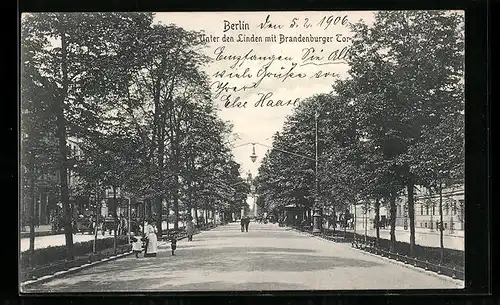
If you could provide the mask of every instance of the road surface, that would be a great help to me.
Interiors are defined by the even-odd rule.
[[[306,235],[271,224],[250,223],[250,233],[241,233],[237,223],[232,223],[194,236],[194,240],[189,243],[186,239],[179,241],[176,256],[171,256],[169,243],[160,243],[158,256],[154,258],[136,258],[131,256],[102,264],[88,269],[29,288],[24,292],[113,292],[136,291],[185,291],[288,290],[385,289],[420,289],[459,288],[463,287],[463,282],[441,277],[351,248],[350,245],[335,243]]]

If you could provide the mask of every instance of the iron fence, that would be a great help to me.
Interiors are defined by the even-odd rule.
[[[362,239],[355,238],[352,242],[352,247],[368,252],[395,260],[424,269],[425,270],[432,271],[442,275],[448,276],[456,279],[465,280],[465,274],[464,270],[444,265],[445,264],[431,262],[418,259],[409,255],[392,252],[378,247],[377,246],[375,241],[366,241]]]
[[[376,246],[376,242],[372,240],[372,241],[358,238],[353,234],[346,234],[345,232],[339,231],[335,233],[329,232],[329,234],[325,234],[325,232],[317,233],[312,233],[312,231],[309,227],[297,226],[292,226],[293,229],[315,235],[328,240],[341,243],[351,243],[352,247],[381,256],[394,260],[430,271],[457,279],[464,280],[465,278],[465,270],[454,267],[451,267],[444,264],[421,260],[415,257],[410,256],[389,251]]]
[[[84,256],[80,256],[72,260],[68,260],[58,261],[44,265],[31,268],[20,271],[21,282],[28,280],[35,280],[44,276],[61,272],[87,264],[89,264],[113,256],[120,255],[131,251],[131,245],[125,244],[116,247],[116,251],[113,249],[106,249],[99,251],[95,253],[90,253]]]

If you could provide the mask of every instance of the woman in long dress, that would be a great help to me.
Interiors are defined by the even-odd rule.
[[[147,248],[145,252],[145,257],[156,257],[157,255],[157,234],[156,236],[157,230],[155,226],[154,226],[152,221],[149,221],[145,228],[145,236],[146,234],[148,240],[147,244]]]
[[[192,238],[194,234],[195,230],[195,226],[193,220],[193,219],[190,215],[186,224],[186,233],[188,237],[188,241],[192,241]]]

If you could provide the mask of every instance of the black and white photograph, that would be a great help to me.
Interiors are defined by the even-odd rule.
[[[45,12],[23,13],[20,20],[19,241],[19,290],[23,294],[46,293],[292,291],[464,289],[465,283],[465,11],[438,10],[340,11],[173,12]]]

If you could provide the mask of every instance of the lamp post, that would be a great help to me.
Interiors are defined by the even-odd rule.
[[[322,232],[322,227],[321,210],[319,206],[319,192],[318,161],[318,120],[319,114],[316,108],[315,113],[315,158],[313,158],[292,152],[281,149],[275,147],[271,147],[260,143],[246,143],[239,146],[244,146],[249,144],[253,144],[253,149],[252,154],[250,157],[253,163],[256,161],[257,157],[255,153],[255,144],[257,144],[265,147],[283,152],[292,155],[304,158],[315,162],[315,193],[313,211],[313,233],[318,233]]]
[[[315,198],[314,202],[313,225],[313,233],[320,233],[322,230],[322,226],[321,215],[319,207],[319,190],[318,186],[319,182],[318,173],[318,112],[316,109],[315,114]]]
[[[129,195],[128,202],[128,214],[127,212],[128,219],[127,224],[128,238],[128,242],[130,245],[131,239],[131,199]]]

